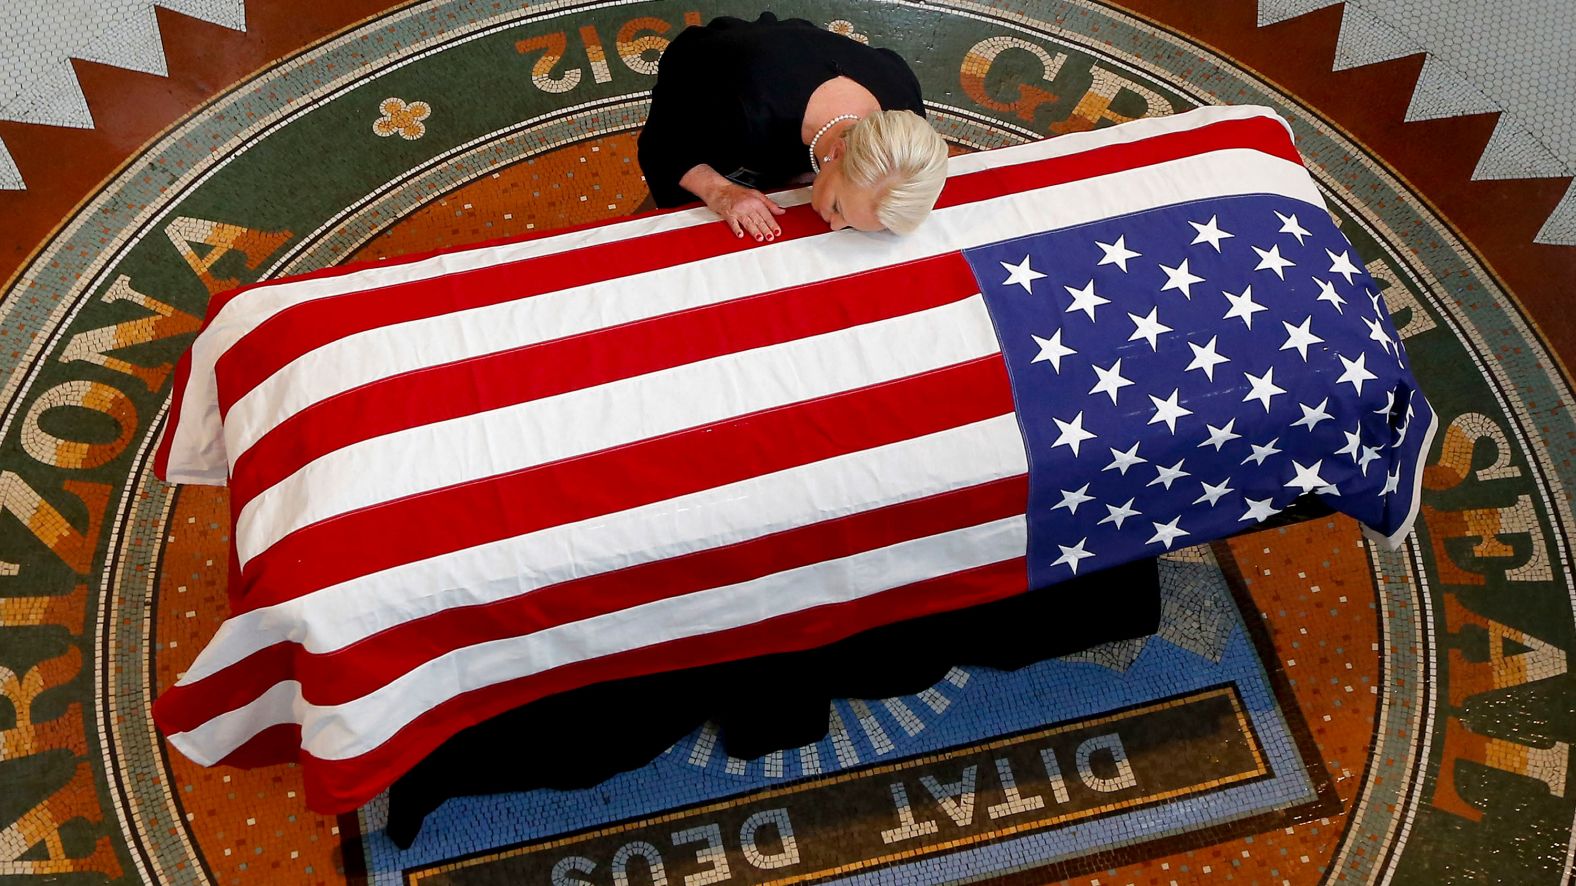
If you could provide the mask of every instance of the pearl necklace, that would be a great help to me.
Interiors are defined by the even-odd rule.
[[[809,157],[813,172],[817,174],[821,171],[820,166],[817,161],[815,148],[818,141],[832,126],[843,120],[859,120],[859,115],[845,114],[834,117],[829,121],[818,131],[809,144]],[[830,155],[824,160],[829,161]]]

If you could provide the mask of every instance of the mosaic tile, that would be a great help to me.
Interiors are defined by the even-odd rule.
[[[117,882],[406,882],[503,882],[542,863],[598,878],[665,870],[671,882],[726,861],[738,883],[829,864],[840,880],[896,883],[971,880],[1102,883],[1371,881],[1558,882],[1568,865],[1569,484],[1573,443],[1570,390],[1503,289],[1432,211],[1340,133],[1222,58],[1104,6],[1000,2],[787,9],[914,56],[939,126],[959,150],[992,147],[1210,102],[1269,102],[1285,112],[1340,224],[1380,283],[1413,359],[1430,372],[1449,420],[1429,471],[1419,543],[1395,555],[1368,550],[1350,521],[1320,520],[1174,553],[1166,565],[1161,633],[1009,672],[963,667],[915,696],[834,702],[825,741],[751,760],[729,757],[706,726],[645,767],[583,792],[536,792],[451,801],[405,853],[386,839],[387,799],[339,819],[309,812],[296,768],[202,769],[169,752],[145,719],[149,697],[176,680],[224,615],[229,537],[222,491],[163,487],[147,471],[177,357],[214,291],[260,276],[534,233],[630,213],[645,195],[632,149],[660,39],[699,11],[654,2],[607,9],[560,3],[506,10],[481,3],[429,3],[400,10],[276,66],[163,136],[61,231],[0,304],[0,351],[9,357],[0,458],[8,523],[0,570],[0,684],[52,687],[0,734],[0,755],[13,768],[68,757],[55,790],[0,826],[0,875],[92,871]],[[551,65],[516,50],[518,41],[561,32],[572,52]],[[223,3],[192,1],[192,9],[219,19]],[[474,89],[484,70],[510,88]]]

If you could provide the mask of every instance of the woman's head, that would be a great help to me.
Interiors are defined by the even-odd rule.
[[[827,148],[829,159],[812,188],[812,206],[834,229],[849,227],[870,231],[888,229],[900,234],[912,233],[932,209],[945,181],[948,154],[945,142],[924,119],[909,110],[884,110],[866,116],[857,121]]]

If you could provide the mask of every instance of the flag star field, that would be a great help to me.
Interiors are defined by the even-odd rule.
[[[1434,417],[1417,388],[1383,299],[1327,213],[1306,203],[1279,196],[1248,195],[1174,205],[971,249],[966,253],[999,334],[1029,455],[1030,584],[1040,585],[1254,526],[1304,495],[1316,495],[1388,536],[1410,525],[1417,485],[1411,474]]]

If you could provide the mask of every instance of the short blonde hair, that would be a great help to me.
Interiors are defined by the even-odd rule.
[[[947,171],[948,151],[944,140],[921,116],[909,110],[884,110],[862,118],[845,132],[846,150],[842,159],[843,173],[850,184],[874,192],[877,218],[885,228],[899,234],[907,234],[916,229],[932,209],[944,185]]]

